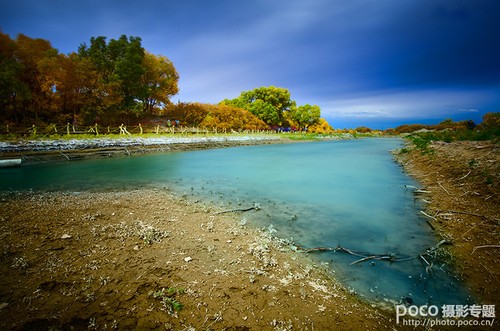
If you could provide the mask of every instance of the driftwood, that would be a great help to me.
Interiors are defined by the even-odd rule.
[[[69,157],[60,151],[58,152],[63,156],[69,161],[71,159]]]
[[[421,211],[419,212],[426,216],[436,221],[437,219],[434,217],[428,214],[423,211]]]
[[[495,224],[496,224],[493,220],[488,218],[487,216],[480,214],[469,212],[453,210],[441,210],[437,209],[435,210],[439,213],[448,213],[457,214],[468,215],[477,217],[482,218],[485,220],[492,222]]]
[[[254,206],[252,207],[246,208],[234,209],[217,212],[216,214],[220,214],[234,212],[244,212],[252,210],[256,210],[257,211],[261,209],[259,204],[254,204]]]
[[[0,168],[17,167],[21,166],[22,160],[23,159],[6,159],[4,160],[0,160]]]
[[[444,239],[433,246],[429,248],[424,252],[415,256],[399,258],[394,253],[390,254],[369,254],[348,249],[341,246],[333,247],[326,247],[304,248],[296,245],[296,251],[306,253],[319,252],[330,251],[339,252],[343,252],[351,255],[356,256],[361,258],[349,264],[352,265],[372,260],[379,260],[393,262],[401,262],[419,259],[425,262],[426,270],[427,274],[429,272],[433,265],[431,261],[430,264],[426,258],[431,258],[438,249],[443,245],[451,243]]]
[[[451,194],[444,188],[442,184],[438,181],[439,186],[446,192],[448,196],[451,196]]]
[[[413,189],[413,193],[416,194],[428,194],[432,192],[430,191],[428,191],[424,189],[415,187],[416,186],[410,185],[405,185],[406,189],[407,188]]]
[[[486,248],[500,248],[500,245],[480,245],[482,246],[478,246],[474,247],[470,255],[472,255],[477,249]]]

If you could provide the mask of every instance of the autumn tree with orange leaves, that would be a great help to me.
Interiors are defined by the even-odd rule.
[[[89,46],[83,43],[77,51],[66,55],[59,53],[47,40],[31,38],[21,34],[14,40],[7,35],[0,32],[0,120],[5,123],[21,124],[81,122],[78,124],[90,124],[101,120],[109,122],[118,120],[126,116],[152,115],[161,112],[161,108],[170,102],[170,98],[178,92],[178,75],[174,66],[168,58],[147,53],[142,46],[140,38],[123,36],[116,40],[111,39],[108,43],[104,37],[91,38]]]

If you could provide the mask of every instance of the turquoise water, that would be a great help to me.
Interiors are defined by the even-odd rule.
[[[144,187],[168,187],[177,192],[226,209],[251,207],[256,202],[263,209],[242,214],[249,224],[267,228],[271,225],[276,231],[275,235],[289,239],[304,247],[342,247],[367,253],[363,255],[396,253],[398,257],[416,256],[438,242],[419,212],[422,208],[405,185],[418,186],[393,160],[390,150],[400,147],[401,141],[397,139],[366,139],[359,140],[242,147],[188,152],[182,152],[29,166],[0,170],[0,190],[67,190],[72,191],[114,189],[130,189]],[[361,258],[340,252],[316,252],[313,257],[331,264],[337,278],[359,294],[373,300],[397,301],[408,296],[417,304],[465,304],[469,296],[447,269],[446,261],[436,262],[429,275],[419,259],[403,262],[371,261],[350,265]]]

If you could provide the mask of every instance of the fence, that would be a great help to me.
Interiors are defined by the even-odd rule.
[[[38,126],[34,125],[28,127],[5,125],[0,125],[0,134],[5,135],[9,135],[30,136],[34,137],[39,136],[65,135],[69,136],[74,135],[105,135],[116,134],[120,135],[165,134],[182,134],[186,135],[193,134],[238,134],[243,133],[247,134],[262,133],[273,133],[277,130],[240,130],[213,128],[188,127],[172,125],[171,126],[163,125],[143,125],[139,123],[137,126],[126,126],[122,124],[119,126],[104,126],[97,124],[90,126],[79,126],[68,124],[63,126],[54,124],[50,124],[46,126]]]

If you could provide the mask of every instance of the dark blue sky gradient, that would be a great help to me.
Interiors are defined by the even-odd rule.
[[[437,123],[447,118],[456,120],[469,119],[479,122],[486,112],[500,112],[500,1],[494,0],[285,0],[224,0],[218,1],[186,0],[180,1],[136,0],[0,0],[0,29],[14,38],[20,33],[35,38],[47,39],[62,53],[76,51],[79,45],[94,36],[117,38],[122,34],[141,37],[144,47],[151,53],[165,55],[172,60],[180,75],[180,92],[173,100],[217,103],[223,99],[237,97],[241,91],[271,85],[288,88],[299,105],[307,103],[320,105],[323,114],[335,128],[366,126],[385,128],[405,123]]]

